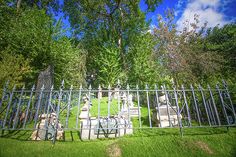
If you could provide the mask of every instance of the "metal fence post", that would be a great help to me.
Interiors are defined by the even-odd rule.
[[[191,118],[188,104],[186,97],[186,95],[184,85],[181,86],[182,89],[184,100],[187,111],[188,119],[189,125],[191,128],[192,123],[191,125]]]
[[[173,86],[174,94],[176,103],[177,111],[178,124],[180,129],[180,134],[182,138],[183,136],[183,130],[182,121],[180,117],[180,112],[178,102],[178,97],[177,92],[175,86]]]
[[[234,107],[232,101],[230,94],[228,90],[228,88],[227,84],[223,79],[223,85],[226,91],[226,93],[229,99],[230,104],[234,118],[234,122],[236,125],[236,115]]]
[[[60,106],[63,94],[64,84],[64,79],[61,84],[60,90],[58,98],[58,101],[56,113],[56,119],[55,128],[55,132],[52,143],[55,144],[57,136],[58,127],[60,112]]]
[[[158,89],[157,85],[155,83],[155,93],[156,97],[157,109],[159,121],[160,123],[160,127],[162,127],[161,121],[160,108],[159,100]]]
[[[138,113],[139,123],[139,127],[142,128],[141,120],[141,116],[140,103],[139,89],[139,87],[140,86],[136,85],[137,98],[138,108]]]
[[[217,83],[216,88],[218,92],[221,103],[223,111],[223,113],[226,119],[227,123],[228,126],[230,124],[229,121],[227,113],[225,107],[224,102],[221,91],[220,90],[218,85]]]
[[[147,100],[148,110],[149,124],[150,128],[152,128],[152,124],[151,117],[150,108],[149,95],[149,91],[148,93],[149,89],[147,84],[146,87],[146,94]]]
[[[43,85],[40,91],[39,100],[38,98],[37,107],[36,113],[34,119],[34,129],[36,129],[37,122],[38,118],[38,114],[41,103],[41,100],[44,89],[44,85]]]
[[[2,127],[4,130],[5,127],[8,115],[8,111],[9,112],[12,101],[13,97],[16,87],[16,85],[14,85],[13,89],[10,95],[10,97],[7,108],[5,117],[3,123]]]
[[[209,125],[211,126],[211,124],[208,112],[206,104],[205,98],[201,85],[199,85],[199,89],[201,93],[202,98],[204,107],[206,112]]]
[[[6,92],[7,89],[9,84],[9,79],[4,86],[2,94],[2,99],[0,101],[0,110],[1,112],[2,103],[3,103]]]
[[[15,129],[18,123],[18,121],[19,117],[18,117],[21,104],[22,98],[25,88],[25,86],[23,86],[21,92],[18,104],[17,105],[17,109],[16,114],[14,120],[13,127],[13,131]]]
[[[201,121],[199,113],[198,105],[196,99],[195,92],[193,87],[191,83],[190,87],[191,89],[194,102],[195,108],[197,115],[197,117],[198,121],[200,127],[201,125]]]
[[[23,124],[23,128],[25,129],[28,116],[30,106],[33,95],[35,89],[35,85],[33,85],[31,91],[29,100],[27,106],[25,118]]]
[[[166,100],[167,110],[168,115],[169,127],[171,127],[170,113],[169,108],[169,99],[168,95],[166,91],[166,87],[164,84],[163,88]]]

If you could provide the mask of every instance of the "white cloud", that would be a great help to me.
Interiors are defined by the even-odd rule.
[[[229,21],[226,21],[224,18],[223,12],[222,14],[219,10],[219,7],[220,9],[222,3],[218,0],[190,0],[187,5],[182,14],[182,15],[177,22],[177,29],[179,30],[181,30],[185,27],[184,22],[186,25],[186,21],[188,21],[187,24],[190,23],[194,23],[194,16],[196,13],[199,17],[199,26],[203,26],[206,21],[207,23],[207,27],[213,27],[217,25],[222,26],[227,23],[229,23]],[[191,29],[191,27],[188,28]]]

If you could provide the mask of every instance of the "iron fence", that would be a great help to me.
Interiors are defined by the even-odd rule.
[[[182,85],[180,89],[173,88],[168,88],[164,85],[158,87],[157,85],[153,88],[146,87],[145,89],[141,89],[137,86],[134,88],[127,87],[123,88],[119,85],[114,88],[109,87],[106,89],[99,88],[94,90],[91,86],[87,89],[80,86],[80,89],[73,89],[73,85],[68,89],[64,89],[64,80],[59,90],[55,90],[53,85],[50,90],[46,89],[42,86],[41,90],[36,90],[34,85],[29,91],[23,87],[17,90],[15,85],[11,90],[7,88],[7,84],[4,88],[0,105],[0,130],[32,130],[35,139],[41,139],[45,140],[50,139],[54,142],[58,139],[63,136],[64,131],[74,130],[79,131],[81,139],[88,139],[108,137],[118,137],[127,134],[132,134],[134,129],[157,128],[179,128],[181,134],[183,128],[206,127],[236,126],[235,104],[233,104],[231,96],[226,83],[223,81],[222,85],[218,84],[213,88],[208,85],[205,89],[200,84],[196,87],[192,86],[186,88]]]

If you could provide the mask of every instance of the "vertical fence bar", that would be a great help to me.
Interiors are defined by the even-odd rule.
[[[28,116],[29,112],[29,110],[31,102],[35,88],[35,85],[33,85],[31,91],[29,100],[27,106],[26,113],[23,124],[23,128],[25,129]]]
[[[204,107],[206,112],[209,125],[211,126],[211,124],[208,112],[206,104],[205,98],[202,87],[200,86],[202,85],[199,85],[199,89],[201,93],[202,98]]]
[[[226,91],[227,95],[229,99],[230,104],[234,118],[234,123],[236,123],[236,115],[234,107],[232,101],[228,88],[227,84],[223,79],[222,83],[223,81],[223,85]]]
[[[189,126],[191,127],[192,126],[191,121],[191,117],[188,104],[186,97],[186,94],[185,89],[183,84],[181,87],[182,89],[184,100],[186,106],[188,118]]]
[[[216,125],[215,115],[214,112],[212,108],[212,104],[210,98],[208,101],[210,113],[213,121],[215,123],[212,125]]]
[[[55,144],[57,136],[58,126],[59,120],[60,116],[59,118],[60,114],[60,106],[63,94],[64,84],[64,79],[61,84],[59,95],[58,97],[58,101],[56,113],[56,120],[55,127],[55,131],[53,139],[52,143],[53,141],[53,144]]]
[[[220,90],[218,85],[217,83],[216,88],[218,92],[221,103],[223,111],[223,113],[226,119],[228,126],[230,124],[229,121],[227,113],[225,107],[224,102],[221,91]]]
[[[155,93],[156,97],[157,107],[158,116],[160,124],[160,127],[162,127],[161,120],[160,108],[159,97],[158,92],[158,88],[156,84],[155,85]]]
[[[213,105],[213,106],[216,116],[219,127],[221,124],[218,112],[217,110],[215,101],[213,96],[212,91],[208,83],[208,88],[210,95]]]
[[[8,115],[12,101],[13,97],[16,87],[14,84],[14,86],[10,96],[9,102],[7,108],[5,117],[3,123],[3,128],[2,126],[3,130],[5,127]]]
[[[111,92],[111,86],[109,84],[108,89],[108,114],[107,112],[108,116],[107,116],[109,120],[110,116],[110,106]]]
[[[68,103],[67,107],[67,111],[66,122],[66,128],[68,128],[68,121],[70,112],[71,102],[71,98],[73,87],[73,85],[71,85],[69,93]]]
[[[0,101],[0,112],[1,110],[1,109],[4,99],[6,92],[7,89],[9,84],[9,82],[8,80],[4,86],[2,94],[2,99]]]
[[[120,89],[121,85],[120,87],[120,82],[118,79],[117,87],[118,91],[117,89],[118,94],[118,98],[117,96],[118,102],[117,101],[118,105],[118,137],[120,137],[121,123],[121,108],[120,104],[121,106],[120,101],[120,97],[121,99],[120,94]]]
[[[82,85],[80,85],[79,92],[78,100],[77,107],[78,111],[77,109],[76,123],[76,129],[78,129],[79,118],[80,108],[81,92],[82,90]]]
[[[18,121],[19,117],[18,117],[20,109],[22,98],[25,88],[25,86],[23,86],[21,92],[18,104],[17,105],[17,109],[16,114],[14,118],[13,129],[15,129],[18,123]]]
[[[42,95],[44,90],[44,85],[43,85],[40,91],[39,100],[38,98],[37,107],[36,113],[34,119],[34,129],[36,129],[37,122],[38,118],[38,113],[40,108]]]
[[[97,139],[99,137],[100,127],[100,114],[101,102],[101,98],[100,94],[102,91],[100,84],[99,83],[98,92],[98,115],[97,126],[98,126],[97,130],[98,128],[97,132],[98,130]]]
[[[176,88],[177,87],[173,86],[175,101],[176,101],[177,113],[178,124],[180,129],[180,133],[182,137],[183,135],[183,129],[182,122],[180,114],[180,111],[178,103],[178,95],[176,89]]]
[[[166,90],[166,86],[164,84],[163,88],[165,95],[167,108],[168,118],[170,128],[171,126],[170,114],[169,107],[169,98]]]
[[[92,88],[90,83],[88,90],[89,94],[88,92],[88,106],[87,119],[87,126],[89,126],[90,116],[90,111],[91,97],[91,92]]]
[[[201,122],[200,118],[199,111],[197,103],[194,89],[191,83],[190,87],[191,89],[194,102],[195,110],[196,108],[197,117],[199,125],[200,126],[201,126]]]
[[[149,122],[150,128],[152,128],[152,124],[151,117],[150,108],[149,95],[149,88],[147,84],[146,87],[146,95],[147,99],[148,111]]]
[[[47,134],[48,136],[48,128],[49,124],[50,120],[49,122],[49,115],[50,117],[49,112],[51,106],[52,98],[52,94],[54,87],[53,85],[52,85],[50,90],[48,103],[47,108],[46,115],[46,119],[45,123],[44,128],[46,131],[45,137],[46,135],[45,139],[49,138],[48,137]]]
[[[139,89],[139,87],[140,86],[136,85],[137,98],[138,108],[138,114],[139,124],[139,128],[142,128],[141,120],[141,116],[140,103]]]
[[[129,95],[130,90],[129,83],[127,86],[127,96],[126,100],[127,100],[128,114],[128,125],[130,128],[130,110],[129,97],[130,93]]]

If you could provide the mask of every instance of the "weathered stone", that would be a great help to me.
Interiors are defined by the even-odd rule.
[[[56,135],[57,135],[56,139],[58,140],[63,138],[64,132],[62,124],[59,121],[57,125],[57,130],[56,130],[56,123],[57,119],[56,117],[56,113],[52,113],[48,115],[46,114],[39,115],[40,122],[36,124],[36,130],[32,133],[31,138],[33,140],[41,140],[52,139],[55,134],[55,131],[57,131],[57,132]],[[46,126],[46,122],[48,116],[48,126]]]
[[[167,127],[179,125],[178,124],[178,117],[179,119],[183,118],[181,117],[183,116],[179,115],[179,118],[177,114],[177,111],[176,106],[165,105],[161,105],[159,108],[159,112],[158,111],[158,107],[157,110],[154,110],[152,116],[152,121],[154,121],[158,127]],[[167,107],[169,107],[169,111],[170,115],[168,117]],[[160,112],[160,117],[159,119],[159,114]]]
[[[97,118],[92,118],[88,120],[90,121],[84,120],[82,120],[81,123],[80,128],[81,126],[81,136],[80,136],[82,140],[96,139],[99,138],[113,138],[123,136],[127,134],[131,134],[133,133],[132,122],[128,123],[128,122],[126,119],[117,117],[113,119],[113,123],[108,124],[111,121],[107,121],[107,124],[106,122],[107,119],[100,119],[100,123],[105,120],[105,123],[102,125],[98,125],[98,123],[99,123]],[[108,127],[104,128],[106,125],[106,123]],[[117,123],[114,123],[115,122]]]

